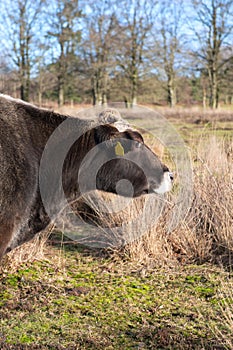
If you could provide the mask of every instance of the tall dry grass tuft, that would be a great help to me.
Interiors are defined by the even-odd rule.
[[[197,239],[201,247],[204,242],[204,248],[200,252],[197,248],[197,258],[201,261],[210,260],[214,262],[220,261],[231,262],[231,257],[233,250],[233,194],[233,164],[232,141],[220,140],[216,136],[212,136],[206,141],[200,141],[197,147],[196,154],[196,160],[194,168],[194,192],[193,205],[189,214],[189,228]]]
[[[166,225],[165,214],[154,228],[144,239],[143,247],[148,247],[141,249],[142,242],[136,243],[140,248],[133,246],[129,249],[136,251],[135,258],[143,254],[152,256],[161,262],[167,263],[168,261],[195,262],[202,263],[207,261],[215,263],[226,264],[232,264],[233,244],[233,142],[228,140],[219,139],[215,136],[211,136],[208,140],[200,140],[198,145],[194,147],[193,159],[194,163],[193,170],[193,175],[194,186],[192,204],[186,217],[171,234],[168,235],[165,229]]]
[[[201,263],[208,261],[222,263],[231,263],[233,250],[233,195],[232,197],[233,184],[232,141],[220,140],[215,136],[211,136],[208,140],[201,140],[197,145],[193,146],[194,171],[194,187],[192,205],[186,217],[185,221],[181,222],[174,232],[171,233],[169,240],[179,260],[189,262],[191,261]]]
[[[159,219],[155,226],[143,235],[137,240],[128,244],[124,248],[124,253],[133,261],[148,268],[160,267],[169,266],[173,266],[178,263],[177,254],[174,250],[174,248],[171,243],[170,238],[166,231],[166,215],[170,212],[168,211],[163,213],[164,217]]]
[[[39,234],[32,240],[15,249],[6,255],[1,262],[0,273],[3,273],[5,270],[13,272],[17,270],[23,263],[29,263],[34,261],[43,260],[47,259],[48,253],[48,248],[47,244],[48,238],[51,233],[51,228]]]
[[[107,227],[128,223],[138,217],[137,224],[125,226],[130,232],[122,230],[124,235],[128,235],[130,239],[125,239],[124,254],[137,262],[154,262],[159,265],[163,264],[183,262],[193,262],[202,263],[207,261],[217,263],[231,264],[233,249],[233,198],[232,194],[233,186],[233,146],[232,141],[219,139],[215,136],[211,136],[208,140],[200,140],[199,144],[193,147],[193,157],[194,187],[192,204],[185,218],[172,232],[168,233],[166,228],[170,210],[174,207],[172,202],[166,202],[162,214],[152,227],[146,227],[145,221],[156,215],[156,200],[146,208],[147,214],[140,220],[141,212],[148,203],[146,198],[136,198],[122,211],[107,214],[101,205],[100,194],[97,200],[83,199],[82,206],[84,216],[89,214],[98,226]],[[115,197],[109,194],[101,194],[104,205],[113,204]],[[147,228],[144,233],[137,235],[137,230],[141,230],[140,224]],[[105,234],[109,235],[109,231]]]
[[[215,136],[211,136],[208,140],[200,140],[199,144],[193,147],[194,151],[193,155],[194,165],[194,187],[192,205],[185,219],[170,236],[170,241],[180,260],[202,263],[208,261],[218,263],[231,264],[233,249],[233,198],[232,194],[233,188],[233,162],[232,141],[219,139]]]

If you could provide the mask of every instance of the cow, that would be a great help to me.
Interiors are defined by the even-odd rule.
[[[99,124],[92,121],[64,115],[48,110],[37,107],[27,102],[4,95],[0,95],[0,260],[3,255],[32,238],[38,233],[46,228],[52,220],[47,204],[56,206],[56,201],[60,199],[57,194],[61,189],[56,187],[59,181],[56,180],[56,166],[60,161],[60,157],[63,151],[63,145],[69,144],[62,165],[61,180],[62,190],[68,202],[77,198],[86,191],[97,190],[115,193],[124,196],[138,196],[152,192],[161,193],[169,191],[172,186],[173,176],[167,168],[144,142],[142,135],[137,131],[130,129],[120,131],[112,124]],[[132,185],[130,186],[117,186],[123,181]],[[94,181],[87,181],[94,175]],[[50,149],[50,157],[45,157]],[[50,148],[51,140],[55,140]],[[44,198],[48,194],[47,203]],[[68,123],[68,127],[62,127]],[[127,190],[131,187],[131,193]],[[43,160],[47,158],[47,163]],[[47,187],[43,185],[47,183]]]

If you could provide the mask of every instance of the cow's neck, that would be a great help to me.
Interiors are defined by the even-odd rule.
[[[80,195],[78,184],[78,177],[80,166],[83,160],[88,153],[95,145],[94,139],[93,130],[90,130],[85,133],[73,144],[68,153],[64,163],[63,172],[63,181],[64,191],[69,198],[72,193],[72,199]],[[87,174],[87,177],[92,175],[91,174]]]

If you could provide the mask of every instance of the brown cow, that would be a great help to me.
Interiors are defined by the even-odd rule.
[[[161,193],[171,190],[172,175],[166,166],[162,164],[156,155],[144,144],[142,136],[137,131],[127,130],[121,132],[111,125],[94,125],[89,121],[62,115],[44,109],[40,109],[28,103],[0,94],[0,218],[0,258],[7,252],[29,240],[37,233],[45,229],[52,219],[53,214],[58,213],[61,207],[59,193],[63,192],[68,202],[78,197],[81,193],[95,189],[116,193],[126,196],[138,196],[144,193],[154,192]],[[62,163],[62,170],[60,174],[58,165],[68,143],[68,147]],[[132,186],[118,186],[122,179]],[[52,205],[56,210],[48,213]],[[62,178],[59,183],[59,174]]]

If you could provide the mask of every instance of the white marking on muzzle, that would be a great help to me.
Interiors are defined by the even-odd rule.
[[[173,177],[172,173],[171,173],[167,171],[167,172],[164,173],[163,179],[161,185],[157,188],[153,189],[154,192],[158,194],[162,194],[168,192],[172,189],[172,181]]]

